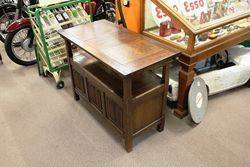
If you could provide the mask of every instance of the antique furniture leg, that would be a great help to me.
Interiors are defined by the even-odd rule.
[[[69,42],[66,38],[65,40],[66,46],[68,58],[69,69],[70,71],[72,84],[73,88],[74,98],[76,101],[80,100],[80,96],[75,92],[75,84],[73,76],[73,71],[71,63],[71,60],[69,59],[73,59],[73,54],[70,41]]]
[[[133,140],[132,123],[131,109],[132,89],[132,82],[130,76],[123,79],[123,91],[124,109],[123,115],[124,127],[124,132],[125,144],[125,148],[127,152],[131,152],[133,147]]]
[[[2,57],[1,53],[0,56],[0,64],[3,64]]]
[[[157,131],[162,132],[164,129],[165,121],[166,105],[166,99],[168,90],[169,78],[169,63],[167,63],[167,64],[163,66],[162,73],[162,83],[164,83],[164,90],[162,104],[162,115],[161,122],[157,127]]]
[[[186,56],[183,53],[180,57],[180,62],[181,70],[179,74],[179,86],[178,97],[178,101],[177,108],[174,113],[177,117],[182,118],[183,118],[188,115],[187,108],[187,100],[189,88],[193,81],[194,75],[195,77],[195,72],[194,70],[196,63],[194,59],[192,57]]]

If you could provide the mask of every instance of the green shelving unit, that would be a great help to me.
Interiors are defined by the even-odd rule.
[[[78,11],[78,13],[72,10],[68,20],[61,23],[53,24],[49,25],[45,24],[44,18],[54,17],[50,14],[54,14],[51,11],[62,9],[70,9],[73,5],[77,6],[84,3],[90,3],[90,0],[73,0],[64,2],[47,6],[43,6],[35,5],[29,7],[28,10],[34,34],[35,34],[35,41],[36,45],[35,50],[37,59],[38,69],[39,75],[48,76],[49,73],[54,78],[56,82],[58,90],[64,87],[64,83],[61,79],[61,75],[62,71],[68,68],[66,48],[65,42],[63,38],[61,38],[57,31],[64,28],[68,25],[75,26],[81,24],[86,24],[92,21],[92,17],[83,10],[84,15]]]

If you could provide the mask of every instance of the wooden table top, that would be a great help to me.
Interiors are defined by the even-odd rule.
[[[174,56],[180,53],[180,52],[157,41],[149,38],[143,35],[132,32],[124,28],[119,28],[114,24],[104,20],[103,20],[84,25],[81,25],[64,30],[59,30],[59,34],[68,40],[77,45],[86,52],[113,69],[122,75],[126,76],[158,63],[165,61]]]

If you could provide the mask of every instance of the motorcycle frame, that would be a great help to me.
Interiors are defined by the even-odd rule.
[[[9,8],[13,8],[16,9],[17,7],[18,6],[14,3],[1,2],[0,5],[0,11],[4,11],[2,12],[5,13],[5,10]],[[4,31],[6,34],[7,31],[8,30]]]
[[[6,30],[7,33],[10,33],[22,27],[23,26],[31,26],[31,23],[29,18],[22,18],[20,19],[19,19],[10,24]]]
[[[14,18],[15,21],[11,24],[10,24],[6,30],[7,33],[12,32],[21,27],[22,26],[31,25],[30,21],[28,17],[27,11],[27,7],[24,3],[23,0],[18,0],[16,5],[15,3],[14,7],[16,8],[15,20]],[[33,5],[37,3],[37,0],[31,0],[30,3],[30,5]],[[7,2],[6,4],[8,4]],[[26,17],[23,17],[24,16]]]
[[[105,2],[107,1],[104,0],[94,0],[92,1],[96,3],[95,11],[93,12],[93,16],[94,20],[98,20],[97,19],[94,19],[99,17],[104,14],[103,13],[107,14],[106,13],[107,9],[106,8]],[[102,6],[104,10],[104,12],[99,14],[97,14],[97,11],[100,6]],[[114,0],[114,4],[115,4],[115,0]]]

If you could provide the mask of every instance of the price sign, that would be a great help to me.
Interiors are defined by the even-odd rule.
[[[197,23],[201,24],[206,22],[209,14],[212,14],[208,12],[208,7],[207,0],[163,0],[166,4],[172,7],[177,11],[184,17],[186,17],[190,19],[194,19],[195,20],[195,24]],[[151,6],[151,10],[153,18],[155,22],[159,27],[161,25],[159,24],[165,21],[171,21],[171,19],[158,7],[152,2],[150,0]]]
[[[167,21],[171,21],[171,19],[158,7],[152,2],[150,0],[151,5],[150,3],[152,15],[155,22],[159,27],[161,23]],[[177,0],[164,0],[165,2],[166,3],[171,6],[178,11],[179,1]]]
[[[199,20],[199,23],[204,23],[205,21],[205,16],[208,12],[208,9],[207,0],[181,0],[180,6],[181,8],[181,10],[184,16],[186,16],[190,18],[195,18]]]
[[[206,0],[185,0],[183,3],[185,12],[188,13],[197,14],[199,10],[200,13],[200,9],[201,11],[203,7],[204,9],[205,3],[204,1]]]

